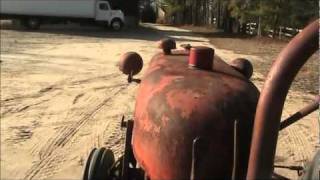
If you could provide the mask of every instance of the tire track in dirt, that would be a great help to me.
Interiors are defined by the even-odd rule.
[[[118,76],[120,74],[116,73],[106,75],[102,76],[98,76],[79,80],[71,81],[72,79],[70,78],[60,81],[52,85],[43,88],[38,91],[38,92],[30,94],[19,96],[4,99],[0,101],[1,103],[1,112],[0,116],[3,118],[8,115],[13,115],[11,114],[19,113],[30,108],[30,107],[38,105],[47,102],[60,92],[62,91],[64,86],[69,85],[78,85],[92,82],[93,81],[100,79],[114,78]],[[31,103],[23,103],[23,101],[31,100],[33,102]],[[36,98],[40,100],[38,102],[34,102]],[[52,94],[52,93],[57,93],[53,95]],[[75,100],[75,104],[76,102],[78,100]],[[19,105],[17,108],[17,104]]]
[[[62,89],[63,86],[68,85],[77,85],[85,83],[90,83],[88,82],[94,81],[99,79],[114,78],[120,75],[118,74],[120,73],[112,73],[110,74],[109,74],[101,76],[97,76],[89,78],[78,80],[73,80],[72,82],[72,78],[68,78],[58,82],[52,85],[50,85],[41,89],[37,92],[35,93],[18,96],[7,98],[2,100],[2,99],[0,100],[1,104],[4,103],[19,100],[23,99],[27,99],[32,98],[32,99],[37,98],[39,98],[47,94],[44,94],[50,92],[57,90]]]
[[[316,127],[312,127],[317,123],[315,123],[316,117],[317,112],[315,112],[303,118],[303,119],[287,128],[279,132],[279,136],[276,155],[283,160],[276,160],[275,164],[279,165],[292,166],[292,165],[305,167],[310,160],[312,159],[314,154],[317,149],[318,139],[316,132]],[[294,113],[302,107],[311,102],[313,96],[312,94],[310,99],[308,96],[302,95],[299,93],[294,92],[292,97],[288,96],[283,113],[282,120],[288,117]],[[295,171],[291,171],[287,169],[279,169],[279,168],[274,171],[291,179],[298,179],[297,173]]]
[[[70,126],[66,126],[59,132],[55,134],[59,134],[51,138],[46,144],[41,147],[43,147],[39,152],[40,158],[40,162],[33,165],[29,171],[25,175],[24,179],[32,179],[42,172],[48,172],[52,170],[53,164],[60,163],[58,162],[63,162],[65,151],[64,153],[64,148],[81,128],[89,121],[91,117],[98,113],[101,108],[107,103],[114,98],[120,93],[127,88],[127,85],[119,88],[115,88],[115,93],[110,93],[111,88],[108,91],[109,96],[101,102],[93,107],[91,111],[84,114],[82,118],[78,121]],[[50,173],[51,174],[54,172]]]
[[[41,101],[35,103],[29,104],[26,105],[22,104],[21,105],[17,107],[9,108],[8,109],[3,111],[0,116],[4,118],[5,116],[9,114],[11,115],[16,113],[20,113],[34,106],[36,106],[44,103],[50,101],[50,98],[42,100],[39,100]],[[2,106],[5,107],[9,107],[7,106]],[[51,98],[53,97],[55,96],[51,96]]]
[[[62,85],[66,80],[59,82],[53,85],[51,85],[39,90],[37,93],[30,94],[19,96],[9,98],[2,100],[1,99],[1,103],[12,102],[10,101],[15,101],[23,99],[27,99],[31,98],[29,99],[39,98],[46,94],[44,93],[51,92],[58,89],[57,86]]]
[[[53,102],[61,96],[69,96],[72,92],[81,90],[80,91],[84,92],[88,90],[94,92],[98,91],[94,87],[90,88],[84,88],[87,84],[90,85],[90,83],[95,83],[99,81],[105,82],[107,80],[115,80],[115,78],[119,76],[119,73],[113,73],[101,76],[96,76],[88,78],[79,78],[76,80],[70,78],[63,80],[41,89],[35,93],[19,96],[13,98],[7,99],[2,102],[8,107],[12,110],[8,112],[7,116],[14,116],[10,118],[12,118],[20,116],[24,116],[28,113],[27,117],[32,115],[34,110],[42,109],[48,105],[53,101]],[[18,129],[10,129],[11,135],[5,139],[8,143],[12,142],[11,144],[15,142],[24,142],[30,139],[36,129],[32,128],[27,125],[30,128]],[[33,156],[39,156],[39,149],[44,149],[45,145],[43,144],[48,141],[37,141],[30,150],[30,154]],[[100,88],[100,92],[105,89],[116,89],[123,88],[126,84],[115,84],[117,85],[104,86],[104,88]],[[89,116],[85,113],[81,112],[78,114],[74,114],[74,116],[69,118],[78,119],[82,116]],[[73,126],[69,122],[58,125],[66,129],[69,127],[65,125]],[[53,156],[52,162],[57,162],[61,161],[61,157]],[[67,135],[64,131],[59,131],[59,127],[54,129],[58,130],[57,134],[61,134],[63,132]],[[92,103],[89,107],[92,106],[98,106],[99,104]],[[50,117],[53,113],[48,112]],[[40,117],[40,122],[44,119]],[[40,164],[35,160],[36,164]],[[35,164],[35,163],[32,163],[32,167]],[[112,94],[112,91],[108,92]]]
[[[122,129],[120,125],[120,120],[123,114],[128,120],[132,114],[132,108],[131,103],[127,104],[123,104],[119,105],[118,100],[122,98],[128,99],[136,99],[132,92],[128,97],[128,91],[121,91],[115,96],[106,103],[102,109],[107,110],[111,108],[113,112],[108,111],[108,115],[106,116],[101,113],[102,117],[95,117],[91,119],[94,121],[89,121],[87,125],[83,129],[90,127],[90,132],[92,133],[87,132],[83,134],[83,130],[76,134],[64,148],[57,149],[57,150],[52,156],[52,160],[50,164],[42,169],[34,178],[39,179],[47,179],[53,176],[57,173],[63,171],[63,165],[71,161],[70,160],[79,165],[83,166],[88,155],[92,148],[97,147],[105,147],[111,149],[114,153],[116,158],[122,155],[124,146],[125,129]],[[86,152],[77,154],[76,155],[73,153],[80,141],[85,142],[85,146],[79,147]],[[128,84],[118,84],[120,85],[106,86],[103,87],[110,87],[108,88],[123,86]],[[130,86],[125,90],[134,90],[137,86]],[[64,151],[64,149],[68,149],[68,152]],[[76,156],[76,159],[73,157]]]
[[[82,96],[83,97],[85,93],[81,93],[77,95],[74,99],[72,103],[72,104],[76,104],[79,100]]]
[[[309,145],[308,136],[303,133],[303,129],[298,125],[299,126],[295,126],[288,129],[288,136],[285,138],[290,138],[292,147],[291,149],[295,151],[294,153],[294,157],[293,158],[295,162],[300,163],[305,163],[311,155],[311,151],[304,149]]]
[[[67,83],[70,79],[65,79],[54,84],[41,89],[38,92],[19,96],[8,98],[0,101],[1,103],[1,117],[4,118],[5,116],[9,116],[23,111],[28,109],[33,106],[36,106],[49,101],[54,97],[59,94],[59,93],[62,89],[63,84]],[[28,99],[29,100],[33,103],[27,103]],[[54,94],[52,96],[52,93],[56,93]]]

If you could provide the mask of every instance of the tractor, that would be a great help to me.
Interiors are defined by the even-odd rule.
[[[119,68],[121,72],[128,76],[128,83],[139,83],[133,119],[127,120],[123,117],[120,123],[121,127],[126,128],[125,147],[123,155],[116,161],[112,150],[104,148],[96,148],[92,150],[86,163],[83,175],[83,180],[181,180],[188,179],[192,180],[215,179],[288,179],[274,172],[274,163],[276,147],[279,132],[319,108],[319,95],[313,102],[286,119],[280,120],[288,91],[295,77],[303,65],[319,48],[319,19],[309,25],[295,37],[288,44],[280,53],[270,69],[261,93],[250,80],[253,73],[253,67],[249,60],[241,58],[236,59],[228,64],[215,54],[214,48],[184,44],[181,48],[177,48],[174,40],[169,38],[159,41],[158,45],[163,51],[153,56],[141,80],[133,77],[141,71],[144,62],[137,52],[128,52],[123,55],[119,63]],[[301,179],[319,179],[320,154],[318,151],[307,169],[293,165],[291,168],[302,172]]]

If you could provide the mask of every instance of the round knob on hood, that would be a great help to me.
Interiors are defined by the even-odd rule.
[[[167,39],[163,39],[158,42],[158,48],[162,49],[164,53],[164,54],[169,55],[167,54],[171,54],[171,50],[174,49],[176,49],[176,44],[175,40],[170,38],[165,38]]]
[[[236,58],[238,59],[234,59],[230,64],[231,66],[242,74],[247,78],[249,79],[252,76],[253,72],[253,67],[250,61],[246,59],[242,58]]]
[[[138,53],[134,52],[128,52],[124,54],[123,54],[121,58],[119,63],[119,67],[120,71],[127,75],[131,74],[132,75],[138,74],[141,70],[143,66],[143,62],[142,58]]]

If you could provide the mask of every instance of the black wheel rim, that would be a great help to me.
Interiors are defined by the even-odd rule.
[[[103,148],[103,152],[101,157],[100,162],[98,167],[95,168],[97,168],[96,175],[97,179],[105,180],[108,179],[110,173],[110,169],[115,162],[115,160],[113,152],[111,150]]]
[[[110,170],[115,162],[114,154],[111,150],[104,148],[100,148],[98,149],[94,148],[90,153],[90,154],[86,163],[85,170],[83,176],[83,180],[107,180],[111,178],[109,178],[110,172]]]
[[[88,180],[97,180],[97,177],[96,177],[100,161],[101,158],[104,150],[104,148],[100,148],[95,151],[91,160],[88,172]]]
[[[90,153],[86,162],[85,169],[84,168],[83,178],[81,179],[85,180],[88,180],[88,176],[90,164],[92,159],[93,155],[97,149],[95,148],[93,149],[92,149]]]
[[[111,26],[113,26],[111,27],[115,30],[120,30],[122,27],[122,25],[120,21],[116,20],[117,21],[113,21]]]

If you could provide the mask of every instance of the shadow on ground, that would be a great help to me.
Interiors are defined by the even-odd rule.
[[[82,37],[95,38],[101,38],[124,39],[131,39],[153,41],[157,41],[161,39],[166,38],[170,36],[184,36],[180,38],[173,38],[180,41],[201,42],[203,41],[191,39],[185,36],[193,36],[196,34],[176,31],[168,31],[160,30],[147,26],[141,25],[137,27],[125,28],[119,32],[113,31],[110,29],[93,25],[87,25],[81,26],[77,24],[57,25],[44,25],[38,30],[27,30],[20,26],[13,26],[10,22],[1,23],[1,30],[13,30],[18,32],[35,33],[41,33],[55,35],[67,35],[75,37],[78,36]]]
[[[253,37],[249,35],[235,34],[228,33],[215,31],[211,32],[188,32],[186,31],[180,32],[165,30],[161,31],[169,35],[182,36],[202,36],[208,38],[229,38],[246,39],[251,38]]]

